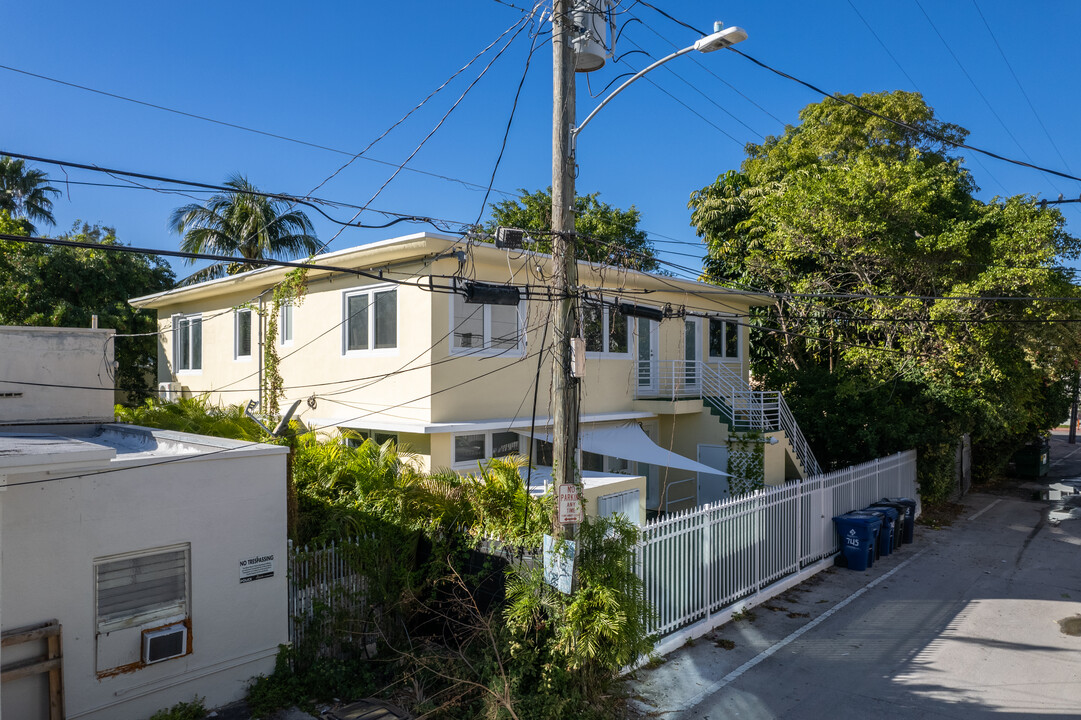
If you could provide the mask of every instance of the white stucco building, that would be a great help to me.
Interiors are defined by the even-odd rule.
[[[112,385],[94,394],[103,344],[111,331],[0,328],[0,377],[22,383],[0,382],[0,626],[6,641],[1,653],[0,716],[5,720],[35,720],[54,717],[94,720],[143,720],[157,710],[199,696],[213,707],[244,697],[250,677],[272,671],[278,645],[287,641],[286,536],[286,448],[92,421],[111,416]],[[58,423],[63,405],[49,400],[63,383],[88,390],[74,407],[75,422]],[[39,407],[47,422],[34,422],[33,408]]]

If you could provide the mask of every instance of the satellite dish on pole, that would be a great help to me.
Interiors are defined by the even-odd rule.
[[[612,16],[610,0],[578,0],[572,12],[572,20],[576,30],[573,46],[575,54],[575,72],[591,72],[604,67],[607,57],[611,57],[614,50],[614,23]],[[609,47],[605,42],[610,35],[613,47]]]

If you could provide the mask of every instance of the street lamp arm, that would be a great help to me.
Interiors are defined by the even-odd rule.
[[[599,111],[624,89],[647,73],[679,56],[683,55],[696,49],[696,45],[691,45],[658,60],[629,78],[605,98],[583,121],[580,125],[571,129],[571,151],[576,150],[576,140],[578,135]]]
[[[578,135],[601,109],[623,90],[638,79],[660,66],[680,56],[695,50],[705,53],[728,47],[746,39],[748,34],[741,28],[735,27],[720,29],[711,34],[699,39],[693,44],[658,60],[629,78],[604,99],[578,126],[570,128],[570,149],[572,153],[576,152],[576,140]]]

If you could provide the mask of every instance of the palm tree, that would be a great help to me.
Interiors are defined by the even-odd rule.
[[[50,225],[55,225],[55,220],[52,214],[52,201],[48,195],[60,196],[60,191],[48,184],[48,178],[42,170],[27,168],[24,161],[6,156],[0,156],[0,210],[7,210],[14,217],[21,217],[29,233],[33,234],[37,231],[31,221],[38,221]]]
[[[249,259],[289,259],[316,253],[320,248],[311,222],[303,211],[289,209],[287,201],[265,197],[242,175],[236,173],[223,183],[230,191],[213,195],[204,205],[193,203],[177,208],[170,217],[169,226],[184,237],[180,249],[190,252],[240,256]],[[188,283],[223,277],[253,269],[258,265],[247,263],[221,263],[212,264],[183,281]]]

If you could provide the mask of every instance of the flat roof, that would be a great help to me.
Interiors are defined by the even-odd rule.
[[[228,452],[249,454],[288,453],[288,448],[264,443],[248,442],[121,424],[37,425],[14,432],[0,432],[0,474],[7,475],[76,468],[92,470],[113,466],[139,465],[174,458],[195,458]]]

